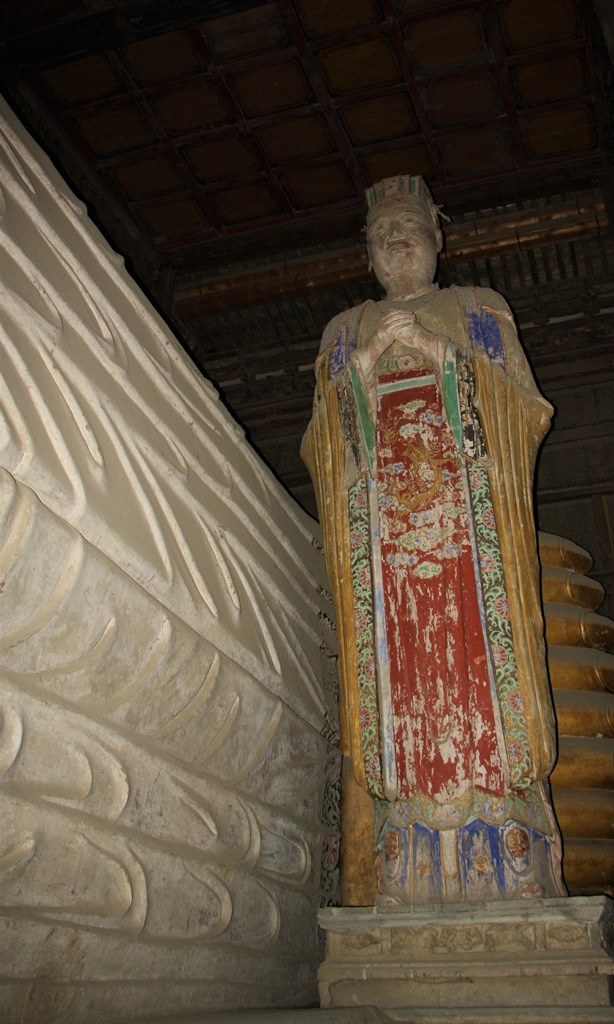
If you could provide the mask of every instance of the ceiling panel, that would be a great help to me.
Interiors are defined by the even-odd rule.
[[[520,105],[533,105],[572,97],[586,92],[589,86],[588,73],[585,56],[577,50],[559,57],[522,64],[512,69],[512,79]]]
[[[173,190],[182,185],[181,179],[174,166],[169,160],[159,156],[154,156],[137,162],[115,165],[111,172],[111,176],[121,187],[129,199],[136,199],[145,198]]]
[[[406,29],[408,46],[418,72],[431,72],[488,59],[489,54],[487,48],[484,29],[479,9],[471,7],[461,11],[445,12],[435,17],[420,18],[410,23]]]
[[[185,199],[140,208],[140,215],[154,235],[163,239],[191,235],[207,227],[207,221],[194,201]]]
[[[256,117],[302,105],[313,99],[313,95],[306,80],[299,62],[293,58],[229,74],[229,80],[235,95],[247,117]]]
[[[186,33],[181,31],[174,31],[129,45],[122,49],[121,54],[129,69],[137,81],[144,85],[156,83],[193,72],[201,68],[201,63]]]
[[[230,168],[237,175],[259,170],[259,165],[250,146],[236,134],[222,138],[213,138],[186,148],[184,152],[199,177],[204,181],[212,181],[228,177]]]
[[[468,121],[495,118],[504,111],[503,99],[496,74],[493,70],[477,69],[424,82],[422,88],[426,106],[434,125],[438,127]]]
[[[271,123],[255,129],[255,134],[272,164],[284,164],[301,159],[320,156],[330,153],[335,149],[334,142],[324,117],[319,113],[306,112],[299,117]]]
[[[575,0],[511,0],[503,0],[500,7],[506,42],[509,52],[521,52],[578,38],[582,28],[581,5]]]
[[[303,24],[308,34],[314,38],[348,32],[359,27],[372,24],[381,19],[381,9],[376,0],[352,0],[352,3],[331,3],[331,0],[298,0],[297,7]]]
[[[475,175],[481,172],[513,166],[512,144],[510,134],[505,125],[489,125],[476,128],[466,128],[461,132],[450,133],[440,139],[440,146],[447,170],[453,176]]]
[[[200,80],[169,91],[153,95],[149,100],[150,107],[157,115],[170,135],[179,135],[230,122],[232,118],[230,108],[224,101],[218,88],[210,81]]]
[[[275,3],[268,3],[250,10],[244,10],[199,25],[204,39],[211,51],[213,57],[222,63],[284,47],[288,44],[288,37],[279,11]]]
[[[342,94],[394,84],[401,80],[401,75],[392,46],[385,36],[377,35],[352,43],[346,44],[321,51],[317,57],[325,82],[333,94]]]
[[[229,225],[245,222],[272,216],[281,212],[281,206],[276,196],[268,185],[264,182],[258,182],[237,185],[218,191],[210,196],[210,201],[217,211],[223,223]]]
[[[361,164],[364,169],[366,178],[370,183],[385,177],[408,172],[402,168],[412,168],[412,173],[420,174],[428,178],[432,174],[433,166],[426,147],[421,141],[411,145],[404,145],[393,148],[384,148],[375,150],[361,157]]]
[[[407,93],[389,93],[382,97],[343,105],[340,112],[351,142],[360,145],[385,139],[393,139],[414,133],[418,127],[417,120]]]
[[[122,91],[122,82],[105,57],[101,55],[95,55],[66,63],[42,73],[42,80],[46,82],[55,98],[65,104],[83,103],[89,100],[111,95]]]
[[[352,197],[354,191],[352,182],[344,166],[339,162],[331,162],[301,170],[291,171],[283,175],[283,182],[295,205],[300,209],[305,209],[311,207],[317,207]]]
[[[99,156],[105,156],[132,150],[156,141],[156,133],[135,104],[124,103],[79,117],[76,123],[78,131],[93,153]]]
[[[528,155],[534,158],[541,159],[569,154],[575,154],[592,150],[596,142],[596,136],[593,112],[588,105],[549,107],[537,109],[527,113],[524,119],[524,126]]]

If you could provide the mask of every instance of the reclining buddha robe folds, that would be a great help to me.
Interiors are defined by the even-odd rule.
[[[550,420],[551,408],[538,391],[503,298],[487,289],[433,288],[417,299],[368,302],[335,318],[325,331],[318,363],[313,415],[301,449],[315,485],[339,627],[342,741],[356,781],[374,798],[374,853],[383,901],[421,902],[561,895],[560,851],[546,783],[555,756],[555,731],[545,660],[532,496],[534,459]],[[373,378],[366,381],[354,353],[372,336],[384,314],[396,309],[414,312],[419,324],[434,335],[433,356],[396,340],[378,361]]]

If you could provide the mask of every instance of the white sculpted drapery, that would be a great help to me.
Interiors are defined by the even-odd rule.
[[[1,878],[0,953],[0,1018],[4,1024],[114,1020],[213,1010],[313,1004],[319,952],[314,921],[320,900],[321,808],[327,759],[339,757],[324,734],[326,706],[321,647],[333,645],[323,569],[312,524],[268,472],[222,405],[213,387],[198,373],[48,161],[5,107],[0,108],[0,666],[2,690],[0,741]]]

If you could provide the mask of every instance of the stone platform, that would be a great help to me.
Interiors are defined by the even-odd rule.
[[[134,1024],[386,1024],[392,1019],[374,1007],[359,1006],[350,1008],[265,1010],[210,1013],[193,1016],[149,1017],[137,1020]]]
[[[319,971],[321,1007],[375,1005],[394,1020],[423,1024],[483,1024],[533,1022],[610,1024],[614,1023],[613,984],[614,901],[600,896],[400,908],[338,908],[321,911],[319,921],[326,934],[326,958]]]

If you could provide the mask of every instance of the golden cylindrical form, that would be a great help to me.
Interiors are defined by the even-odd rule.
[[[604,599],[604,588],[599,582],[568,568],[544,566],[542,570],[542,597],[544,602],[561,603],[573,602],[595,611],[602,603]]]
[[[556,794],[556,807],[560,827],[567,838],[609,838],[614,840],[614,817],[612,810],[614,803],[614,791],[608,790],[569,788],[559,788]]]
[[[614,645],[614,621],[591,610],[577,605],[545,602],[544,606],[547,642],[557,645],[584,646],[606,651]]]
[[[564,567],[576,570],[582,574],[587,574],[593,566],[593,559],[590,553],[569,539],[553,534],[540,531],[538,536],[540,561],[543,567]]]
[[[612,891],[612,879],[614,868],[614,840],[587,838],[581,839],[571,838],[566,840],[564,858],[566,883],[571,895],[581,894],[586,895],[608,893]]]
[[[559,735],[603,738],[614,738],[614,694],[605,692],[570,691],[555,691],[555,706]]]
[[[554,805],[562,832],[564,852],[563,866],[566,883],[571,894],[614,893],[614,694],[614,656],[607,651],[614,646],[614,621],[597,613],[604,594],[602,586],[586,575],[593,563],[590,554],[572,542],[554,535],[540,534],[539,541],[549,670],[553,688],[559,739],[559,757],[551,779]]]
[[[614,740],[594,737],[559,736],[559,756],[551,780],[553,787],[573,787],[607,789],[614,789]]]
[[[614,655],[600,650],[580,647],[576,648],[553,645],[548,645],[547,653],[550,678],[554,691],[561,690],[599,691],[608,690],[614,693]]]

